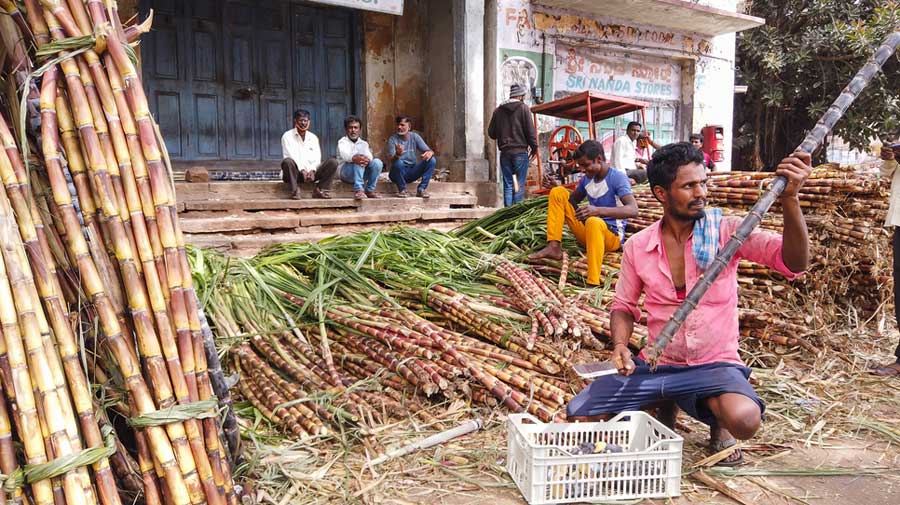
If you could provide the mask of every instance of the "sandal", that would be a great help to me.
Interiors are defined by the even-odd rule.
[[[399,198],[407,198],[409,197],[409,193],[405,190],[401,190],[403,191],[398,191],[397,195],[395,195]]]
[[[331,199],[332,197],[328,191],[329,190],[322,190],[318,188],[316,188],[313,193],[312,196],[313,198],[322,199]]]
[[[737,448],[723,460],[715,464],[715,466],[732,467],[742,465],[745,463],[744,455],[740,448]],[[728,439],[715,441],[710,440],[707,450],[710,455],[716,454],[726,449],[736,445],[737,441],[733,437]]]

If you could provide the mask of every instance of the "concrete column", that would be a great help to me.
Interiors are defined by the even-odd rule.
[[[451,181],[486,181],[490,179],[489,166],[485,156],[484,134],[485,128],[484,98],[485,94],[484,75],[484,0],[432,0],[429,11],[429,43],[428,60],[430,67],[427,104],[426,109],[431,117],[429,121],[436,142],[441,148],[439,163],[449,168]],[[447,44],[448,38],[453,43]]]

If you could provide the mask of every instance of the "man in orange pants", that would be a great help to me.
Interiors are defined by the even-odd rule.
[[[607,163],[602,145],[595,140],[588,140],[579,146],[573,157],[584,174],[575,190],[571,193],[563,186],[554,186],[549,195],[547,222],[547,246],[530,256],[531,261],[545,258],[562,259],[561,242],[564,222],[568,226],[579,242],[586,246],[588,269],[587,284],[599,286],[604,252],[618,250],[624,239],[625,219],[638,216],[638,209],[627,175],[623,172],[611,169]],[[578,207],[586,197],[589,205]]]

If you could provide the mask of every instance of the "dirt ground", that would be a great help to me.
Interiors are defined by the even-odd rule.
[[[831,351],[805,360],[798,350],[773,347],[748,348],[747,358],[766,359],[768,368],[754,368],[751,382],[767,405],[766,418],[758,434],[744,446],[746,463],[731,474],[706,468],[702,470],[715,481],[698,482],[695,464],[707,457],[708,428],[682,414],[679,418],[678,434],[684,437],[681,495],[672,499],[616,502],[620,504],[703,504],[900,505],[900,380],[874,377],[868,370],[887,359],[883,350],[896,345],[897,333],[852,328],[832,333]],[[364,437],[349,432],[338,437],[294,442],[285,447],[284,439],[259,440],[251,463],[255,503],[270,505],[358,504],[363,505],[522,505],[526,503],[506,471],[507,433],[505,409],[491,409],[458,400],[428,407],[439,419],[427,422],[411,418],[378,427]],[[485,428],[441,445],[391,460],[372,470],[367,462],[376,455],[478,417],[483,419]]]
[[[725,478],[716,478],[741,495],[747,504],[789,504],[793,503],[823,505],[900,505],[900,448],[869,437],[853,440],[842,446],[833,442],[806,446],[802,440],[788,448],[766,453],[746,452],[745,456],[748,462],[741,469],[789,470],[794,469],[808,470],[817,468],[886,469],[880,475],[815,476],[764,476]],[[371,503],[390,505],[431,504],[436,505],[521,505],[526,503],[508,476],[496,481],[490,481],[485,474],[485,481],[453,490],[448,490],[437,484],[433,488],[419,485],[404,489],[405,484],[402,478],[386,484],[383,491],[369,496]],[[730,504],[739,503],[698,483],[689,477],[682,477],[682,496],[668,500],[644,500],[636,503],[647,504]],[[699,451],[703,438],[696,432],[685,435],[685,451]],[[476,436],[486,445],[505,447],[505,440],[496,440],[497,433],[485,432]],[[383,495],[395,493],[401,497],[388,498]],[[689,466],[685,464],[684,471],[690,471]]]

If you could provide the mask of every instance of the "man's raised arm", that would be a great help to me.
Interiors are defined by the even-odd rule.
[[[784,229],[783,234],[782,257],[783,263],[794,273],[805,271],[809,263],[809,243],[807,226],[801,208],[798,195],[801,188],[811,172],[811,157],[808,153],[797,152],[783,159],[776,169],[776,174],[785,176],[788,181],[785,189],[780,196],[783,213]]]

